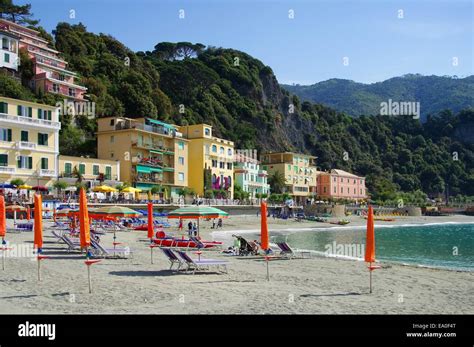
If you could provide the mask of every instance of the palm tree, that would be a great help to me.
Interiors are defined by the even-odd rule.
[[[83,175],[77,167],[78,166],[74,166],[72,174],[76,177],[76,184],[78,185],[82,185],[83,177]]]
[[[10,184],[15,185],[17,187],[23,185],[24,185],[24,181],[22,179],[18,178],[14,179],[13,178],[10,182]]]
[[[284,191],[286,180],[283,172],[277,171],[276,171],[268,178],[268,182],[271,188],[271,191],[275,193],[281,193]]]

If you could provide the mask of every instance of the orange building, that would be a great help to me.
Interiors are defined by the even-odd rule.
[[[365,177],[360,177],[345,171],[337,169],[334,169],[329,172],[318,172],[316,191],[318,199],[346,199],[358,201],[363,200],[367,198],[367,191],[365,185]]]

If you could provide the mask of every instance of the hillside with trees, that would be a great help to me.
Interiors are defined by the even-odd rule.
[[[420,102],[421,118],[423,122],[429,114],[434,115],[447,109],[455,113],[467,108],[474,108],[474,76],[462,78],[443,76],[424,76],[417,74],[409,74],[401,77],[396,77],[380,82],[369,84],[365,84],[343,79],[332,79],[311,85],[281,85],[288,91],[298,96],[305,101],[318,102],[353,116],[366,115],[377,115],[380,111],[380,103],[390,100],[401,102]]]
[[[134,52],[110,35],[90,33],[83,24],[59,23],[52,34],[51,43],[69,63],[69,69],[79,73],[81,83],[87,87],[89,100],[96,102],[96,117],[122,115],[133,118],[145,116],[180,125],[205,122],[213,126],[215,135],[235,141],[236,148],[257,149],[261,151],[288,150],[316,155],[318,169],[340,168],[365,176],[372,198],[380,200],[393,200],[403,192],[422,191],[433,196],[443,194],[447,188],[452,195],[474,195],[474,140],[466,134],[466,129],[472,129],[474,124],[474,110],[468,109],[456,112],[444,111],[428,117],[424,123],[411,117],[363,116],[355,118],[318,103],[304,102],[280,86],[271,68],[246,53],[232,49],[208,47],[201,43],[177,42],[160,42],[150,51]],[[60,147],[63,154],[94,155],[96,150],[96,119],[62,117]],[[54,104],[55,98],[50,95],[34,95],[29,89],[7,76],[0,75],[0,95],[41,101]],[[449,108],[455,109],[459,106],[453,103]]]

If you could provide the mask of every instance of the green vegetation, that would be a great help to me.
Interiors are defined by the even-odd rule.
[[[409,74],[404,76],[392,78],[381,82],[370,84],[358,83],[350,80],[332,79],[307,86],[299,85],[282,85],[286,90],[299,96],[302,100],[321,103],[337,110],[354,116],[365,115],[375,115],[379,114],[381,102],[388,102],[388,98],[394,101],[401,101],[420,102],[422,121],[430,114],[434,115],[448,108],[456,113],[468,107],[474,107],[474,76],[462,78],[443,76],[424,76],[417,74]]]
[[[422,101],[422,111],[431,112],[427,107],[430,102],[436,104],[433,110],[448,108],[456,111],[442,111],[426,117],[424,124],[410,117],[362,116],[355,118],[322,105],[304,102],[280,87],[270,67],[245,53],[237,50],[211,47],[186,42],[157,44],[152,51],[134,53],[110,35],[89,33],[83,24],[74,25],[59,23],[54,31],[54,47],[63,53],[63,58],[69,62],[69,68],[79,73],[81,83],[87,87],[90,101],[96,102],[96,116],[125,115],[132,118],[147,116],[180,125],[204,122],[213,126],[213,134],[235,141],[236,148],[256,149],[260,151],[276,151],[283,150],[307,153],[317,156],[317,165],[320,170],[339,168],[367,177],[367,185],[374,200],[396,201],[400,192],[415,192],[419,190],[431,196],[438,196],[448,191],[450,195],[474,195],[474,113],[472,109],[459,110],[468,106],[465,94],[472,96],[472,77],[457,80],[452,78],[449,85],[438,83],[438,78],[431,75],[423,85],[426,94],[431,94],[432,100],[413,97],[413,101]],[[97,129],[96,119],[61,117],[60,149],[62,154],[95,155],[96,146],[95,133]],[[6,76],[0,75],[0,94],[27,100],[43,100],[54,105],[54,98],[50,95],[34,95],[19,83]],[[378,86],[386,92],[380,95],[385,102],[389,97],[396,101],[402,95],[409,100],[412,95],[401,92],[403,83],[416,83],[421,77],[407,76],[389,81],[399,85],[396,92],[385,84]],[[284,193],[284,177],[268,177],[274,193]],[[207,175],[205,197],[226,197],[228,192],[210,190],[210,179]],[[370,105],[378,99],[365,98],[364,93],[356,93],[354,99]],[[437,94],[429,91],[430,86],[436,86]],[[353,103],[349,102],[350,111],[356,109]],[[371,113],[362,108],[359,113]],[[454,92],[459,98],[451,97]]]

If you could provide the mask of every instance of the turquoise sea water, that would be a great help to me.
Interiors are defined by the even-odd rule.
[[[376,258],[381,261],[387,261],[426,266],[474,271],[474,224],[448,224],[378,227],[377,224],[375,229],[376,237]],[[346,227],[342,228],[327,228],[319,230],[293,232],[287,235],[275,235],[271,237],[271,242],[286,241],[294,248],[311,250],[324,253],[330,252],[339,256],[353,258],[363,257],[365,242],[365,227]]]

